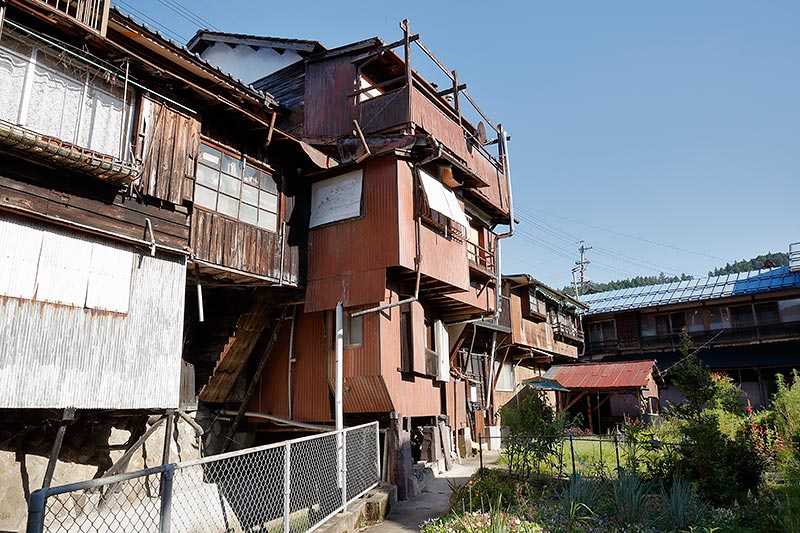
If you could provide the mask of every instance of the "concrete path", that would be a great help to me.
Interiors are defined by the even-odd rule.
[[[398,502],[385,521],[363,530],[370,533],[397,533],[418,532],[420,524],[429,519],[440,516],[448,511],[451,491],[448,481],[463,486],[480,467],[478,456],[472,458],[464,459],[460,465],[456,465],[448,472],[438,474],[421,495],[411,500]],[[494,464],[498,456],[497,452],[484,452],[484,465]]]

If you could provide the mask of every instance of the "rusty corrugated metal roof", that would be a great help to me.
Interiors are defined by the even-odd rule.
[[[554,380],[562,386],[570,390],[581,389],[606,389],[639,388],[647,387],[653,378],[653,373],[656,361],[650,360],[604,363],[594,363],[559,365],[551,367],[543,376],[547,379]]]

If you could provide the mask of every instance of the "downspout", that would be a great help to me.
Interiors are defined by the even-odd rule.
[[[494,413],[491,407],[492,393],[494,386],[494,366],[496,351],[496,338],[497,334],[495,330],[492,335],[492,339],[490,353],[489,375],[487,396],[486,405],[487,410],[491,413],[490,419],[493,424],[494,421]]]
[[[494,320],[495,324],[499,323],[499,318],[501,310],[502,277],[501,258],[501,240],[513,236],[515,227],[511,175],[507,144],[508,136],[501,123],[498,126],[498,145],[500,158],[503,164],[503,171],[506,177],[508,194],[509,214],[509,230],[505,233],[496,235],[495,240],[496,296],[496,302]]]
[[[292,366],[296,359],[294,359],[293,346],[295,327],[297,306],[295,304],[293,308],[290,331],[290,335],[288,351],[288,372],[287,379],[288,401],[288,417],[290,421],[293,417],[293,407],[292,384]]]

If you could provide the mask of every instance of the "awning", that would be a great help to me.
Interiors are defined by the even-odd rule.
[[[528,380],[527,379],[524,383],[532,388],[539,390],[549,390],[563,392],[570,392],[570,390],[564,387],[555,381],[546,379],[547,378],[539,377]]]
[[[469,227],[469,223],[464,212],[455,195],[455,194],[432,176],[419,168],[421,181],[429,207],[433,210],[449,218],[453,221],[467,228]]]

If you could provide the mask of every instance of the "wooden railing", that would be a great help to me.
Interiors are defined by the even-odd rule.
[[[70,18],[79,23],[83,26],[105,36],[108,19],[109,10],[111,4],[110,0],[30,0],[35,4],[47,7],[49,10],[57,12]]]
[[[491,273],[495,273],[495,256],[492,251],[468,240],[464,243],[466,244],[467,256],[471,266],[477,267],[481,270]]]

